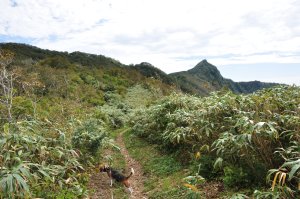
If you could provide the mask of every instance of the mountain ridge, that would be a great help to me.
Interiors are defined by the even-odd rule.
[[[202,95],[206,95],[213,91],[222,90],[220,89],[226,88],[231,90],[236,93],[251,93],[263,88],[267,88],[278,85],[280,84],[275,83],[269,83],[261,82],[256,80],[247,82],[236,82],[230,79],[223,77],[217,67],[210,63],[205,59],[198,63],[195,67],[186,71],[176,72],[168,75],[172,76],[180,87],[180,89],[188,93],[198,94]]]
[[[201,61],[194,67],[186,71],[183,71],[167,74],[163,71],[149,63],[145,62],[133,65],[126,65],[112,58],[102,55],[98,55],[75,51],[70,53],[43,49],[28,44],[10,43],[0,43],[0,49],[2,48],[14,52],[15,56],[18,61],[23,60],[30,59],[34,62],[43,60],[47,64],[54,67],[64,67],[70,64],[77,64],[89,67],[105,68],[114,67],[128,69],[137,71],[143,76],[147,78],[153,78],[159,80],[165,84],[175,86],[184,92],[192,94],[207,95],[211,92],[220,90],[226,88],[231,90],[236,93],[250,93],[263,88],[268,88],[279,84],[273,83],[267,83],[258,81],[242,82],[235,82],[230,79],[224,78],[216,66],[210,63],[205,59]]]

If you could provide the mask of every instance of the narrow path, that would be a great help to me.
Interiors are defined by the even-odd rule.
[[[110,186],[109,178],[108,178],[106,173],[101,173],[97,170],[94,170],[92,174],[91,175],[90,180],[88,186],[89,190],[95,191],[91,193],[89,198],[87,199],[113,199],[112,195],[112,190]],[[109,149],[105,149],[103,153],[103,156],[106,156],[111,154],[113,152]]]
[[[133,189],[133,192],[130,197],[132,199],[145,199],[147,198],[145,194],[143,192],[144,188],[143,184],[145,179],[143,175],[142,167],[139,162],[132,158],[129,154],[126,148],[125,144],[123,140],[123,136],[124,130],[123,132],[119,134],[116,140],[117,145],[121,148],[121,153],[124,157],[128,168],[133,168],[135,172],[135,174],[130,178],[130,182]]]
[[[120,147],[120,151],[121,153],[124,157],[126,164],[126,176],[129,172],[131,167],[132,168],[134,169],[135,173],[129,180],[133,189],[133,193],[128,197],[131,199],[147,199],[147,197],[143,192],[144,188],[143,184],[144,184],[145,177],[144,179],[142,168],[139,162],[134,159],[129,155],[128,150],[127,151],[123,138],[123,134],[127,131],[125,130],[118,134],[118,135],[116,139],[116,144]],[[114,197],[113,196],[113,188],[111,188],[109,183],[109,179],[106,173],[101,173],[97,171],[94,171],[91,176],[88,187],[90,187],[88,188],[95,191],[91,194],[89,199],[119,199]],[[102,153],[105,155],[111,155],[114,151],[107,149]]]

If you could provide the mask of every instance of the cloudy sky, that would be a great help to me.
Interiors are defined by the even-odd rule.
[[[168,73],[190,69],[203,59],[207,60],[218,67],[223,75],[236,81],[258,80],[272,82],[296,83],[300,86],[300,0],[294,0],[142,0],[0,0],[0,42],[21,42],[44,48],[62,51],[81,51],[90,53],[101,54],[114,58],[126,64],[148,62]]]

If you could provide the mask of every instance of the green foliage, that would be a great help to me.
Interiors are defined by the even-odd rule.
[[[55,57],[51,57],[47,58],[41,62],[42,65],[49,66],[55,68],[67,68],[71,64],[65,57],[59,56],[53,56]]]
[[[299,196],[300,188],[300,143],[295,141],[293,141],[288,148],[280,148],[274,153],[279,153],[283,158],[286,161],[278,168],[280,169],[273,169],[269,170],[267,177],[267,181],[272,183],[272,187],[271,189],[277,193],[278,197],[288,197],[292,198],[296,196],[298,194]]]
[[[96,88],[99,88],[100,87],[100,83],[96,78],[91,75],[87,74],[80,74],[80,78],[82,79],[84,83],[92,85]]]
[[[105,116],[107,122],[111,128],[115,129],[120,128],[124,126],[128,119],[128,115],[131,111],[131,109],[128,105],[127,103],[123,103],[122,100],[122,96],[113,92],[106,92],[105,96],[104,97],[107,103],[97,109]]]
[[[80,153],[71,148],[66,142],[64,132],[53,128],[47,124],[40,121],[32,120],[34,121],[25,121],[16,123],[6,124],[0,135],[0,150],[1,148],[0,165],[1,168],[0,173],[0,197],[18,198],[39,196],[48,197],[51,192],[58,192],[61,190],[80,196],[85,194],[80,176],[84,169],[78,161]],[[78,192],[79,187],[82,191]]]
[[[141,148],[148,150],[144,143],[135,148],[135,152],[144,162],[146,174],[152,177],[146,186],[148,190],[153,190],[150,195],[154,198],[165,198],[171,195],[177,198],[196,198],[200,196],[197,190],[198,181],[190,188],[175,184],[185,176],[196,175],[183,170],[178,160],[186,164],[193,160],[193,167],[198,167],[197,172],[209,179],[223,179],[230,186],[241,183],[257,186],[264,182],[266,171],[270,169],[267,183],[275,181],[272,194],[282,197],[299,197],[299,167],[300,93],[298,87],[281,87],[265,90],[249,95],[236,95],[225,90],[205,98],[201,98],[180,94],[173,94],[159,101],[155,101],[160,97],[173,91],[172,79],[151,66],[126,67],[117,61],[103,56],[77,52],[72,53],[44,50],[31,46],[16,44],[0,44],[3,49],[14,51],[15,59],[9,58],[9,71],[14,73],[13,86],[11,124],[5,124],[7,112],[5,105],[1,103],[0,108],[1,117],[0,126],[4,130],[0,134],[0,198],[32,198],[36,197],[51,198],[81,198],[86,194],[85,184],[87,179],[84,168],[92,157],[107,143],[108,138],[107,127],[120,128],[130,121],[135,134],[157,145],[163,154],[167,150],[170,154],[162,158],[146,152]],[[187,82],[186,90],[205,93],[226,87],[239,92],[245,92],[249,89],[268,86],[257,82],[247,86],[223,79],[215,67],[203,62],[190,72],[194,73],[193,78],[186,74],[179,77],[178,82]],[[130,120],[129,117],[135,108],[140,108]],[[159,182],[160,188],[153,188]],[[194,154],[200,155],[194,159]]]
[[[220,175],[217,169],[214,169],[214,164],[215,160],[213,156],[206,155],[202,155],[199,160],[198,160],[195,162],[199,164],[200,161],[200,165],[198,165],[198,171],[197,169],[198,174],[204,177],[205,179],[212,180],[216,178]]]
[[[56,64],[52,65],[55,67],[57,62],[59,66],[60,64],[61,63],[69,62],[71,63],[75,63],[88,66],[117,66],[115,65],[120,66],[120,62],[117,61],[111,58],[106,57],[102,55],[95,55],[86,53],[78,52],[74,52],[70,53],[66,52],[61,52],[48,50],[44,50],[33,46],[23,44],[11,43],[3,43],[5,44],[1,44],[1,48],[9,50],[16,53],[16,61],[18,61],[30,58],[34,60],[39,60],[46,59],[50,57],[51,58],[53,57],[53,59],[49,59],[47,62],[52,62]]]
[[[97,106],[105,104],[103,97],[106,91],[113,91],[123,96],[126,94],[128,88],[136,84],[143,84],[158,90],[163,90],[164,94],[175,88],[159,80],[150,78],[145,76],[134,68],[130,67],[126,67],[114,59],[99,55],[94,55],[85,53],[77,52],[72,53],[43,50],[32,46],[12,43],[0,44],[1,48],[12,51],[15,55],[12,65],[16,70],[20,71],[20,82],[17,84],[19,92],[26,92],[34,87],[31,83],[38,82],[40,87],[31,92],[42,96],[61,97],[65,99],[80,100],[88,105]],[[22,79],[22,76],[27,77]]]
[[[249,180],[248,182],[249,176],[250,174],[247,173],[241,168],[236,167],[232,166],[226,166],[228,167],[224,167],[224,172],[223,181],[225,185],[225,186],[230,187],[238,187],[243,188],[249,186]]]
[[[182,183],[182,179],[186,176],[187,173],[183,166],[179,163],[175,157],[164,154],[153,145],[149,145],[143,140],[137,137],[128,131],[124,136],[126,146],[130,153],[133,158],[140,162],[143,168],[143,172],[147,179],[144,184],[148,197],[153,199],[160,198],[162,199],[167,198],[176,198],[180,199],[193,198],[193,196],[198,195],[191,191],[183,187]]]
[[[136,116],[132,118],[130,122],[133,126],[133,129],[135,133],[143,137],[147,137],[148,140],[162,144],[167,144],[175,146],[187,139],[193,139],[194,133],[188,127],[189,122],[193,119],[189,113],[184,114],[184,109],[193,109],[194,106],[197,106],[197,98],[191,98],[182,96],[182,99],[178,94],[173,94],[173,95],[165,99],[156,106],[152,106],[147,109],[142,109],[137,111]],[[179,110],[183,108],[183,111]],[[179,108],[177,111],[177,107]],[[180,115],[183,113],[184,115]]]
[[[0,132],[0,198],[87,198],[86,186],[88,178],[86,171],[90,164],[101,159],[100,149],[107,145],[112,145],[108,132],[109,128],[119,128],[124,126],[133,108],[146,106],[173,88],[159,80],[145,77],[138,71],[130,67],[125,67],[117,61],[103,56],[77,52],[72,53],[44,50],[31,46],[19,44],[0,44],[1,50],[1,64],[6,63],[9,74],[13,74],[12,82],[6,81],[12,85],[12,95],[6,98],[11,102],[9,106],[4,103],[0,103],[0,128],[4,130]],[[8,60],[2,58],[2,48],[11,50],[16,57],[10,56]],[[3,94],[0,99],[5,99]],[[143,101],[138,99],[143,96]],[[165,172],[169,168],[164,167]]]
[[[162,97],[162,94],[160,90],[158,89],[146,87],[145,85],[136,85],[128,89],[127,93],[126,93],[124,101],[129,107],[137,109],[140,108],[147,106],[157,100],[158,98]]]
[[[255,190],[254,193],[254,197],[257,199],[278,199],[280,198],[280,194],[277,192],[267,191],[263,191]]]
[[[104,127],[104,123],[100,120],[94,119],[90,119],[85,121],[84,120],[83,124],[76,128],[72,137],[72,143],[73,147],[79,149],[86,154],[90,154],[95,156],[98,151],[102,145],[103,146],[108,141],[107,139],[108,135],[107,131]]]
[[[38,61],[44,66],[49,66],[55,69],[77,68],[79,70],[84,68],[93,70],[97,68],[103,70],[107,70],[105,75],[103,77],[108,83],[112,81],[112,85],[106,85],[106,89],[112,89],[117,83],[121,93],[124,92],[119,85],[126,85],[125,88],[137,82],[141,82],[160,87],[164,93],[169,93],[170,87],[173,91],[175,86],[188,93],[194,94],[207,95],[212,91],[220,90],[224,88],[227,88],[237,93],[249,93],[254,92],[260,89],[272,87],[278,85],[274,83],[265,83],[257,81],[249,82],[233,82],[232,80],[223,78],[217,68],[213,65],[204,60],[197,64],[193,69],[168,75],[162,71],[148,63],[143,63],[135,65],[126,66],[115,59],[103,56],[80,52],[71,52],[73,53],[44,50],[30,45],[11,43],[1,43],[0,47],[6,50],[10,50],[16,54],[14,62],[19,65],[31,65]]]
[[[10,197],[14,198],[16,196],[24,196],[29,194],[29,188],[27,182],[31,177],[29,170],[27,165],[22,163],[22,162],[19,157],[14,157],[13,164],[14,165],[9,165],[8,169],[5,167],[1,168],[0,175],[1,179],[0,184],[0,189],[3,194],[4,197]]]
[[[248,95],[236,95],[230,92],[224,93],[215,93],[208,97],[203,98],[199,98],[191,96],[174,94],[169,96],[146,109],[138,110],[135,115],[130,121],[135,134],[161,146],[165,150],[176,152],[176,154],[183,154],[184,158],[180,158],[185,161],[193,159],[191,155],[202,150],[203,148],[207,148],[204,153],[216,160],[215,167],[220,168],[225,167],[223,174],[224,182],[229,186],[261,186],[267,174],[267,170],[274,168],[285,168],[288,176],[288,181],[287,185],[293,190],[297,190],[299,179],[299,165],[297,160],[299,159],[299,142],[300,116],[299,118],[300,90],[298,87],[276,87],[278,88],[267,89]],[[214,166],[213,160],[208,166],[205,159],[199,158],[199,163],[204,165],[206,170]]]
[[[141,63],[133,66],[132,67],[140,72],[145,76],[148,77],[154,78],[160,80],[165,83],[168,84],[174,84],[174,79],[166,74],[166,73],[155,67],[148,63],[144,62]]]
[[[34,113],[32,112],[34,111],[33,102],[28,98],[20,96],[16,96],[18,97],[13,98],[13,104],[14,106],[12,111],[15,118],[26,118],[32,116],[33,116]]]
[[[243,194],[234,194],[234,195],[229,198],[231,199],[248,199],[249,197]]]

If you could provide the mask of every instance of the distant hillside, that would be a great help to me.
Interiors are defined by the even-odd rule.
[[[99,69],[100,71],[103,83],[106,87],[110,87],[115,83],[109,82],[108,73],[114,80],[116,82],[123,82],[124,84],[113,85],[116,87],[127,87],[134,84],[149,82],[163,89],[165,91],[172,92],[176,87],[184,92],[194,94],[207,95],[211,92],[225,88],[229,89],[237,93],[250,93],[263,88],[267,88],[278,84],[272,83],[265,83],[257,81],[247,82],[235,82],[229,79],[223,77],[217,67],[204,60],[199,63],[193,68],[187,71],[178,72],[170,74],[167,74],[149,63],[144,62],[134,65],[125,65],[114,59],[101,55],[90,54],[76,51],[71,53],[41,49],[37,47],[25,44],[11,43],[0,43],[0,48],[12,51],[15,55],[14,63],[20,65],[32,65],[36,64],[40,66],[48,66],[54,68],[61,69],[76,68],[82,70],[84,69],[85,73],[94,73],[88,69],[92,70]],[[103,76],[103,72],[107,74]]]
[[[34,90],[41,96],[47,96],[51,98],[57,97],[76,101],[91,106],[96,106],[105,104],[111,97],[111,95],[119,95],[125,97],[129,89],[136,88],[141,88],[138,85],[152,93],[158,92],[153,98],[168,94],[177,88],[168,83],[163,79],[169,77],[159,78],[156,76],[153,78],[144,74],[142,69],[138,69],[139,67],[132,67],[125,65],[114,59],[101,55],[97,55],[79,52],[72,52],[72,53],[47,50],[24,44],[8,43],[0,43],[0,49],[11,51],[14,55],[13,63],[10,66],[10,70],[17,71],[20,78],[25,81],[32,82],[37,81],[41,87]],[[16,83],[17,90],[21,96],[30,89]],[[153,67],[152,71],[158,70]]]
[[[223,77],[217,67],[207,62],[207,60],[202,60],[204,61],[199,62],[195,67],[187,71],[178,72],[170,74],[169,75],[174,78],[176,83],[182,91],[195,94],[206,95],[213,91],[219,90],[225,88],[229,89],[237,93],[250,93],[263,88],[268,88],[279,84],[274,83],[265,83],[257,81],[247,82],[235,82],[230,79],[227,79]]]
[[[149,63],[145,62],[142,62],[142,63],[134,65],[131,65],[131,67],[137,70],[142,74],[147,77],[151,77],[157,79],[158,79],[167,84],[171,84],[170,85],[175,83],[174,79],[170,76],[166,74],[166,73],[155,67]]]
[[[13,43],[0,43],[0,47],[3,49],[9,50],[15,53],[15,59],[18,60],[22,60],[31,59],[34,61],[42,60],[51,57],[51,58],[66,59],[69,61],[67,62],[79,64],[86,66],[99,66],[122,66],[123,64],[116,60],[102,55],[98,55],[86,53],[81,52],[77,51],[71,53],[65,52],[54,51],[45,49],[43,49],[33,46],[25,44]]]

